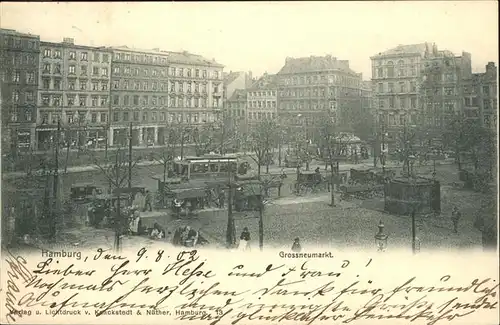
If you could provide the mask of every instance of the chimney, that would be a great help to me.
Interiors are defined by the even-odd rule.
[[[63,43],[66,44],[70,45],[74,45],[74,39],[72,38],[63,38]]]

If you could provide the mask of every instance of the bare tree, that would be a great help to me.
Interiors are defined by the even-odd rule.
[[[270,162],[269,157],[276,141],[277,126],[275,121],[266,119],[258,122],[250,133],[246,140],[248,148],[255,154],[250,156],[257,164],[257,168],[259,180],[261,173],[261,167],[265,162],[266,166],[266,173],[269,173],[269,164]]]
[[[93,161],[95,165],[101,172],[109,182],[111,189],[111,193],[109,194],[117,193],[115,217],[112,224],[115,231],[114,247],[115,251],[119,252],[121,248],[120,242],[121,236],[126,228],[125,228],[128,224],[128,220],[121,214],[121,190],[127,187],[129,175],[129,163],[132,158],[128,155],[127,151],[119,147],[117,149],[113,160],[106,164],[99,163],[98,159],[94,157]],[[131,167],[135,168],[137,161],[133,161]]]
[[[192,133],[193,141],[195,148],[196,156],[200,156],[209,152],[213,150],[215,146],[216,139],[215,138],[216,128],[213,122],[212,123],[204,124],[198,128],[194,128]]]

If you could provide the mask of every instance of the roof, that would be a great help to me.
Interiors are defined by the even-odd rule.
[[[237,78],[241,76],[242,72],[231,72],[224,76],[224,84],[226,85],[231,83],[237,79]]]
[[[243,89],[235,89],[235,90],[232,95],[228,100],[229,101],[246,101],[247,95],[247,91]]]
[[[249,89],[265,89],[273,87],[276,87],[278,84],[278,80],[277,75],[273,74],[265,74],[253,83]]]
[[[287,58],[285,64],[278,74],[290,74],[295,73],[314,72],[326,70],[339,70],[355,74],[356,72],[349,68],[349,60],[339,60],[335,57],[328,55],[323,57],[315,56],[306,57],[298,58]]]
[[[39,39],[41,37],[38,35],[34,35],[34,34],[18,32],[18,31],[12,29],[8,29],[0,28],[0,34],[15,36],[22,37],[26,37],[35,38]]]
[[[426,43],[419,43],[421,44],[399,45],[396,47],[374,55],[375,57],[378,56],[390,56],[395,55],[393,56],[404,54],[419,54],[423,55],[427,49],[432,50],[432,44]]]

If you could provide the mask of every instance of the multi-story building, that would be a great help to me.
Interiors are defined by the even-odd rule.
[[[224,73],[224,99],[226,100],[232,97],[234,92],[238,89],[246,89],[250,87],[253,83],[252,76],[252,72],[235,71],[237,72],[230,71],[229,73]]]
[[[373,103],[377,113],[379,122],[391,133],[396,131],[407,122],[411,124],[420,124],[422,102],[419,94],[419,90],[422,73],[422,62],[426,53],[429,49],[430,44],[426,43],[421,44],[401,45],[394,48],[378,54],[371,57],[372,67]]]
[[[281,123],[300,126],[311,132],[309,138],[317,137],[316,127],[324,116],[324,112],[329,112],[330,118],[335,119],[337,123],[344,125],[351,122],[346,120],[350,116],[349,112],[355,106],[361,106],[360,93],[362,86],[362,74],[354,72],[349,66],[349,60],[340,60],[328,55],[323,57],[314,56],[301,58],[287,58],[284,66],[278,73],[278,82],[279,86],[278,97],[279,105],[278,110]]]
[[[38,85],[39,47],[40,40],[39,36],[17,32],[18,31],[7,29],[0,29],[0,69],[1,91],[0,90],[1,104],[2,131],[1,135],[2,141],[2,155],[10,153],[15,155],[20,151],[27,150],[35,147],[35,128],[37,116],[36,102]]]
[[[497,68],[494,62],[489,62],[486,66],[486,71],[482,73],[474,73],[471,77],[463,82],[463,90],[464,114],[466,118],[477,119],[482,126],[493,129],[495,132],[497,129],[497,113],[498,109],[497,104]]]
[[[242,121],[246,121],[247,101],[247,90],[243,89],[237,89],[233,91],[232,95],[226,102],[226,106],[225,111],[227,116],[234,119]]]
[[[247,89],[247,120],[249,124],[257,123],[259,120],[268,119],[274,119],[277,117],[278,97],[278,79],[277,75],[272,75],[265,73],[262,77],[255,81],[251,87]]]
[[[54,138],[59,124],[62,130],[60,141],[72,145],[86,145],[91,143],[92,147],[105,145],[109,116],[109,103],[111,60],[111,52],[107,48],[76,45],[72,38],[64,38],[63,42],[40,42],[39,84],[38,101],[37,140],[39,149],[50,148],[53,144]]]
[[[437,45],[427,47],[422,60],[422,65],[421,69],[422,77],[420,84],[419,94],[422,105],[422,121],[428,130],[440,130],[447,125],[450,118],[454,115],[463,112],[463,84],[466,79],[470,79],[472,75],[471,68],[471,54],[463,52],[461,56],[455,56],[451,51],[438,51]]]
[[[141,50],[124,47],[113,48],[111,100],[110,145],[125,144],[128,140],[128,128],[132,122],[132,141],[133,145],[163,144],[168,131],[168,124],[179,123],[190,125],[213,121],[218,117],[223,106],[223,87],[222,80],[223,66],[202,56],[185,52],[176,52],[162,51],[158,49],[148,50]]]

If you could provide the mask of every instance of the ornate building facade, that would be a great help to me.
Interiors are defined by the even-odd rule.
[[[255,81],[251,87],[247,89],[247,101],[246,105],[247,109],[247,120],[250,125],[264,119],[273,119],[277,118],[278,96],[278,88],[277,75],[270,75],[266,73],[256,81]]]
[[[111,102],[110,145],[124,144],[128,142],[130,122],[132,125],[132,143],[137,146],[163,144],[168,131],[168,125],[173,123],[191,126],[216,120],[222,108],[222,99],[223,89],[222,80],[223,66],[213,60],[209,60],[198,55],[185,52],[174,52],[155,50],[141,50],[124,47],[112,48],[113,54],[111,84]]]
[[[9,153],[16,155],[21,151],[25,151],[35,147],[35,129],[37,114],[38,68],[39,64],[40,40],[39,36],[19,32],[7,29],[0,29],[0,79],[1,85],[0,94],[2,126],[2,151],[4,155]]]
[[[40,42],[40,53],[38,101],[37,139],[38,149],[46,149],[54,146],[55,136],[59,123],[61,130],[60,144],[64,143],[70,146],[77,146],[88,145],[92,147],[105,146],[109,114],[109,102],[111,59],[111,52],[103,47],[95,47],[76,45],[72,38],[65,38],[61,43],[48,42]]]

